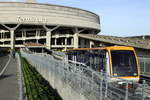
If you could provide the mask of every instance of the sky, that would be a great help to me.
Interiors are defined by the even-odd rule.
[[[135,36],[146,35],[150,35],[150,0],[37,0],[37,2],[44,3],[56,4],[60,5],[69,6],[73,7],[80,8],[91,11],[95,13],[100,16],[101,30],[102,31],[98,34],[108,35],[119,36]],[[22,1],[20,0],[11,0],[14,1]],[[1,1],[6,1],[4,0],[0,0]]]

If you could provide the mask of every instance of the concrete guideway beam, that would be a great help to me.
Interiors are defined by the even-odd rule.
[[[11,48],[12,49],[14,49],[15,45],[15,35],[14,31],[21,25],[19,24],[18,24],[14,27],[13,28],[6,26],[8,25],[2,24],[0,24],[10,31],[11,43],[10,42]]]
[[[57,26],[53,28],[49,28],[45,25],[43,25],[43,26],[47,32],[46,33],[46,45],[48,49],[51,49],[51,43],[52,31],[53,31],[59,28],[61,26],[57,25]]]

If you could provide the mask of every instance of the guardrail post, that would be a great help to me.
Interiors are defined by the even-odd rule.
[[[94,83],[94,79],[93,75],[94,77],[93,72],[91,72],[92,76],[91,89],[92,97],[91,95],[91,100],[93,100],[93,92],[94,86],[93,88]]]
[[[143,72],[144,74],[146,69],[144,68],[146,68],[145,65],[145,60],[143,56],[144,61]]]
[[[103,69],[101,72],[101,78],[100,82],[101,80],[100,87],[100,100],[102,100],[103,93],[102,89],[103,89],[102,85],[103,87]]]
[[[107,98],[108,86],[107,78],[107,74],[105,72],[105,86],[106,84],[105,89],[105,100]]]
[[[125,96],[125,100],[128,100],[128,85],[129,83],[127,81],[126,86],[126,91]]]
[[[144,96],[145,86],[146,81],[144,80],[143,79],[142,88],[142,100],[144,100]]]

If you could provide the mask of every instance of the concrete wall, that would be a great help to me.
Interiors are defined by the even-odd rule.
[[[49,80],[49,82],[54,89],[56,89],[62,98],[64,100],[87,100],[85,97],[85,96],[78,92],[73,89],[70,85],[63,82],[60,78],[61,77],[54,76],[53,74],[49,73],[50,74],[49,77],[50,75],[48,82]]]
[[[45,4],[33,3],[15,2],[0,2],[0,12],[1,16],[0,19],[0,23],[7,24],[34,24],[38,25],[40,24],[53,25],[57,25],[73,27],[91,28],[93,29],[100,30],[100,23],[99,16],[91,12],[84,10],[76,8],[69,7],[56,5]]]

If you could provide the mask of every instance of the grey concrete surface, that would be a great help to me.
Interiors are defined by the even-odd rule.
[[[19,88],[17,77],[17,60],[12,58],[11,59],[10,63],[9,63],[7,68],[3,75],[1,76],[0,77],[0,100],[18,100]]]
[[[83,27],[98,30],[100,30],[100,20],[98,15],[92,12],[84,10],[78,8],[74,8],[70,7],[57,5],[47,4],[35,3],[17,2],[0,2],[0,11],[1,15],[0,19],[0,23],[7,24],[29,24],[33,25],[33,24],[37,25],[41,24],[40,25],[44,24],[47,25],[57,25],[73,27]]]
[[[6,54],[5,56],[0,56],[0,73],[2,71],[6,64],[9,58]]]

